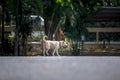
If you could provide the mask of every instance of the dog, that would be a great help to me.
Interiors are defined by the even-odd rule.
[[[54,41],[45,39],[48,37],[46,36],[44,36],[43,39],[43,53],[44,57],[46,53],[48,56],[50,54],[49,51],[50,50],[52,50],[52,55],[55,56],[55,52],[58,56],[60,56],[58,50],[61,48],[66,48],[68,46],[66,42],[64,41]]]

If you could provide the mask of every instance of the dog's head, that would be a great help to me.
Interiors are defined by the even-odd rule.
[[[59,41],[60,45],[60,47],[64,48],[68,47],[68,44],[64,41]]]

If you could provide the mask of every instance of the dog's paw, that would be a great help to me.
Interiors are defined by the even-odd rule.
[[[59,54],[56,56],[61,56]]]

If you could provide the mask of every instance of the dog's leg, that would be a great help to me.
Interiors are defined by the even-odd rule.
[[[57,49],[54,49],[52,55],[55,56],[54,53],[55,55],[56,50]]]
[[[46,53],[48,57],[49,55],[48,50],[46,50]]]
[[[47,56],[45,54],[45,49],[43,49],[43,56]]]
[[[57,56],[60,56],[58,52],[58,49],[56,49],[56,52]]]

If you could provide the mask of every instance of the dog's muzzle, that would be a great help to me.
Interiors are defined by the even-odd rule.
[[[60,43],[60,47],[64,48],[68,47],[67,43],[65,42],[60,42],[59,45]]]

